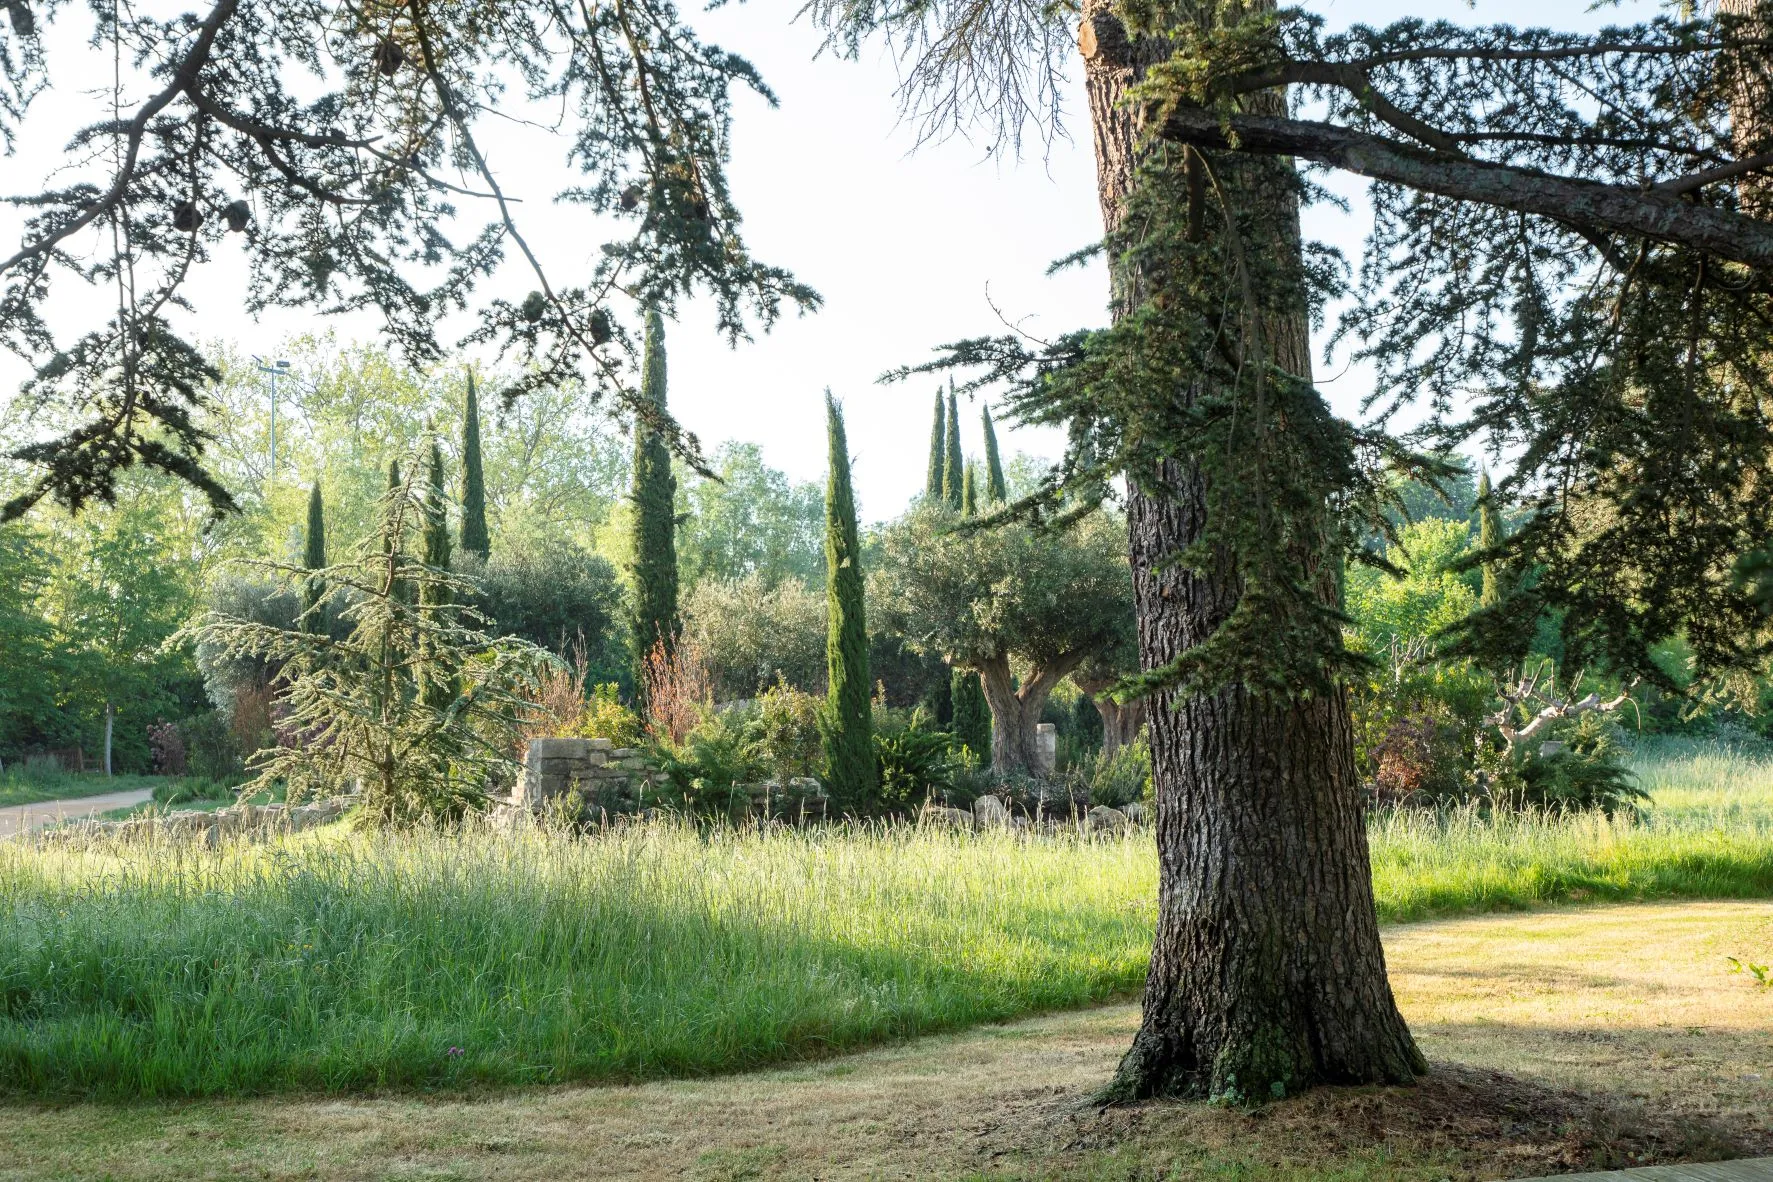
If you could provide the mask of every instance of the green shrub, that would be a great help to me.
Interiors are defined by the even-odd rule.
[[[238,739],[231,728],[228,716],[221,711],[211,710],[184,719],[177,725],[185,746],[187,771],[193,776],[209,780],[237,783],[244,775],[244,756]]]
[[[606,558],[570,544],[556,541],[526,549],[498,549],[483,567],[474,558],[461,558],[460,564],[480,589],[480,606],[492,622],[488,634],[519,637],[539,647],[563,656],[576,646],[586,662],[589,682],[620,682],[630,677],[626,637],[620,621],[621,590],[616,570]]]
[[[1636,812],[1650,797],[1636,785],[1627,763],[1628,754],[1617,738],[1617,728],[1602,714],[1586,713],[1547,732],[1545,738],[1509,753],[1499,753],[1489,759],[1489,799],[1494,807],[1562,812],[1600,811],[1609,815]]]
[[[754,704],[754,716],[748,726],[748,736],[754,756],[770,778],[784,781],[796,777],[824,778],[824,750],[821,728],[823,700],[792,686],[779,674],[776,684],[760,696]]]
[[[607,738],[618,748],[632,748],[640,742],[643,730],[641,721],[637,714],[621,702],[619,685],[610,682],[593,686],[586,696],[585,703],[576,726],[576,734],[590,738]]]
[[[749,797],[741,787],[765,779],[766,769],[756,750],[755,737],[749,732],[753,717],[749,711],[704,709],[701,720],[689,729],[680,745],[656,738],[649,749],[652,759],[666,777],[665,803],[692,814],[738,818],[748,809]]]
[[[1099,751],[1080,757],[1066,774],[1074,797],[1087,800],[1089,804],[1119,808],[1133,802],[1145,800],[1152,795],[1152,780],[1150,750],[1146,741],[1141,738],[1110,753]]]
[[[924,708],[918,707],[907,716],[895,711],[877,710],[873,738],[879,774],[881,806],[888,812],[904,812],[917,809],[930,797],[945,798],[951,789],[955,758],[955,736],[937,729]]]
[[[1485,715],[1492,705],[1493,686],[1490,678],[1468,662],[1421,662],[1413,650],[1395,646],[1387,650],[1383,663],[1352,693],[1357,767],[1378,804],[1443,806],[1470,800],[1479,790],[1474,776],[1479,748],[1484,740]]]

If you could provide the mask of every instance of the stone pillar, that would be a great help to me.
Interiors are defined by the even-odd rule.
[[[1056,767],[1057,741],[1056,726],[1051,723],[1041,723],[1036,725],[1036,752],[1039,765],[1037,771],[1042,775],[1051,775]]]
[[[607,763],[612,743],[606,739],[560,738],[539,738],[530,740],[513,802],[529,809],[538,808],[552,798],[566,795],[577,788],[585,795],[594,769]]]

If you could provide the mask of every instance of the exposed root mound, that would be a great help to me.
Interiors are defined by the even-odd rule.
[[[1282,1170],[1387,1152],[1442,1156],[1457,1177],[1496,1178],[1734,1158],[1773,1153],[1773,1137],[1761,1130],[1728,1128],[1707,1119],[1655,1110],[1621,1098],[1562,1090],[1506,1073],[1436,1062],[1415,1087],[1319,1088],[1304,1095],[1248,1111],[1203,1104],[1157,1101],[1099,1109],[1074,1096],[1046,1103],[1043,1120],[1021,1112],[1020,1132],[1000,1128],[989,1157],[1021,1156],[1031,1164],[1050,1153],[1062,1157],[1112,1149],[1130,1165],[1180,1165],[1209,1153],[1220,1158],[1247,1154],[1252,1165]],[[1059,1158],[1046,1158],[1043,1168],[1059,1167]]]

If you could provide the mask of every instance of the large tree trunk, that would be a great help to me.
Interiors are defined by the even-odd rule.
[[[1234,687],[1209,695],[1158,694],[1150,718],[1160,866],[1159,911],[1140,1029],[1108,1094],[1121,1100],[1161,1094],[1265,1100],[1323,1082],[1407,1082],[1426,1067],[1391,997],[1379,936],[1346,694],[1336,693],[1289,702],[1267,701]],[[1161,471],[1128,473],[1129,531],[1142,666],[1160,668],[1211,634],[1237,601],[1240,588],[1227,570],[1192,573],[1173,559],[1204,530],[1207,488],[1197,469],[1170,461]],[[1139,145],[1136,113],[1122,102],[1129,87],[1163,47],[1129,41],[1105,0],[1087,0],[1079,45],[1084,53],[1105,226],[1115,232],[1135,176]],[[1214,155],[1210,161],[1228,205],[1241,211],[1269,203],[1264,224],[1279,228],[1272,241],[1245,242],[1245,252],[1284,260],[1301,254],[1296,196],[1286,182],[1290,161]],[[1263,325],[1272,361],[1289,372],[1309,376],[1308,317],[1301,307]],[[1130,312],[1156,277],[1121,271],[1115,275],[1116,314]],[[1265,114],[1284,109],[1280,95],[1252,105]]]
[[[1732,149],[1738,161],[1764,153],[1773,147],[1773,120],[1768,109],[1773,103],[1773,61],[1766,52],[1743,50],[1736,53],[1733,60],[1723,63],[1734,72],[1731,90]],[[1742,212],[1765,221],[1773,212],[1773,187],[1765,177],[1755,177],[1742,182],[1737,192]],[[1720,17],[1732,16],[1747,19],[1755,16],[1760,0],[1717,0],[1716,15]],[[1757,22],[1741,32],[1764,35]]]
[[[1065,658],[1048,668],[1034,668],[1018,690],[1006,655],[980,662],[977,666],[992,718],[992,748],[993,770],[999,774],[1039,775],[1045,770],[1037,749],[1037,727],[1051,692],[1064,677],[1084,659],[1081,655]]]

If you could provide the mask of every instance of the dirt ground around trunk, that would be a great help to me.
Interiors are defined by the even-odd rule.
[[[295,1097],[173,1103],[0,1106],[0,1178],[605,1179],[1373,1179],[1510,1178],[1584,1169],[1773,1154],[1773,992],[1730,970],[1726,958],[1773,960],[1773,905],[1732,903],[1590,908],[1419,924],[1387,930],[1387,952],[1400,1003],[1435,1070],[1414,1089],[1323,1089],[1248,1113],[1191,1102],[1103,1110],[1090,1103],[1138,1024],[1132,1004],[1053,1016],[749,1075],[615,1087],[567,1087],[475,1096]]]

